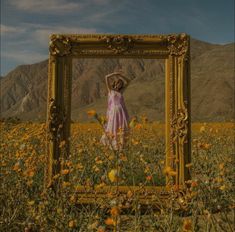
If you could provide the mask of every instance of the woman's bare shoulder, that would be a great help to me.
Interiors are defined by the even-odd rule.
[[[108,96],[109,96],[113,95],[113,90],[111,88],[108,92]]]

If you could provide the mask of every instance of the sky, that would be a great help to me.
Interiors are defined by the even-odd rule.
[[[19,65],[36,63],[47,59],[49,55],[48,47],[49,43],[49,35],[54,33],[89,34],[97,33],[102,34],[156,34],[187,33],[193,38],[216,44],[224,44],[234,42],[234,0],[146,0],[43,0],[1,0],[1,70],[0,75],[4,76]]]

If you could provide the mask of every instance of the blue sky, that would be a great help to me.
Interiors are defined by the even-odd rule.
[[[179,33],[184,32],[191,35],[191,37],[211,43],[224,44],[234,42],[234,0],[146,0],[43,0],[1,0],[1,76],[5,75],[10,71],[19,65],[39,62],[48,58],[48,49],[49,35],[52,33],[83,33],[87,34],[94,33],[133,34],[162,34]]]

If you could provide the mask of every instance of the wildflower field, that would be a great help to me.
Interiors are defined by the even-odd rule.
[[[43,184],[44,168],[46,164],[46,128],[45,123],[17,123],[1,122],[1,167],[0,176],[1,180],[0,201],[0,231],[79,231],[83,232],[90,231],[97,231],[101,232],[110,231],[150,231],[218,231],[233,231],[234,223],[234,154],[234,135],[235,129],[233,123],[192,123],[192,163],[187,164],[191,171],[192,179],[190,183],[190,205],[187,213],[183,214],[174,211],[169,200],[169,206],[156,211],[150,208],[142,212],[133,192],[128,191],[126,197],[131,200],[125,204],[130,205],[114,204],[107,192],[107,203],[110,207],[95,204],[86,206],[78,206],[79,200],[75,190],[80,186],[99,186],[116,185],[117,181],[121,185],[143,185],[147,186],[154,185],[160,186],[165,184],[165,163],[164,124],[156,122],[140,122],[132,126],[127,146],[123,151],[117,154],[100,144],[99,140],[102,134],[102,129],[99,123],[71,123],[71,157],[65,163],[65,168],[54,178],[62,178],[69,174],[69,181],[63,181],[59,197],[54,195],[53,191],[43,192]],[[123,213],[124,206],[130,210]]]

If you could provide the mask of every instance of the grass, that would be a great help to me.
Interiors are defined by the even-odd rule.
[[[137,123],[132,129],[127,149],[117,156],[111,151],[98,142],[102,134],[102,129],[98,123],[72,124],[71,139],[71,156],[68,161],[64,161],[65,166],[58,178],[70,174],[70,182],[63,182],[60,197],[56,197],[51,190],[47,194],[43,194],[43,177],[46,160],[46,149],[45,142],[46,136],[44,123],[13,123],[1,122],[1,167],[0,176],[1,180],[0,201],[0,231],[132,231],[233,231],[234,197],[234,125],[230,123],[192,123],[192,162],[189,166],[192,176],[190,197],[191,203],[188,216],[180,216],[172,210],[173,201],[169,201],[169,207],[156,211],[150,208],[142,215],[138,202],[130,191],[126,196],[131,199],[132,209],[126,215],[122,214],[122,205],[117,205],[114,200],[107,195],[107,199],[106,206],[93,205],[78,208],[75,204],[80,201],[73,190],[80,185],[90,186],[99,185],[115,185],[115,172],[110,172],[118,167],[120,171],[119,185],[164,185],[164,125],[160,123]],[[107,205],[110,206],[111,211],[107,211]]]

